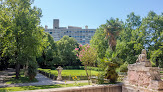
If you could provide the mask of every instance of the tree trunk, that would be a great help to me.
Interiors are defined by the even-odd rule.
[[[28,59],[27,62],[25,66],[24,67],[24,71],[25,69],[24,73],[25,77],[28,77]]]
[[[87,75],[88,81],[89,86],[90,84],[90,77],[87,70],[87,66],[85,66],[85,70]]]
[[[156,58],[156,65],[158,68],[159,64],[159,60],[160,59]]]
[[[20,65],[17,61],[16,65],[15,70],[16,68],[16,79],[19,79],[20,75]]]

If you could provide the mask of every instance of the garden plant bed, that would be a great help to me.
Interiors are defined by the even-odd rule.
[[[65,80],[73,80],[72,77],[77,76],[78,79],[83,80],[87,80],[87,78],[85,70],[62,70],[62,79]],[[39,73],[40,73],[52,79],[56,80],[58,75],[58,71],[56,70],[46,69],[42,69],[40,68],[38,69]],[[92,77],[93,76],[97,76],[99,72],[97,71],[91,70]]]

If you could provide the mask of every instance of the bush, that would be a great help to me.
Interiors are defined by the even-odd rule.
[[[35,61],[31,62],[29,62],[28,69],[28,75],[30,80],[33,80],[35,77],[37,73],[37,62]]]
[[[72,69],[77,69],[84,70],[84,66],[64,66],[63,69],[69,69],[67,70]]]
[[[84,66],[64,66],[63,69],[71,70],[70,69],[72,70],[73,69],[77,70],[75,69],[84,70]],[[87,68],[95,71],[102,71],[102,69],[98,67],[89,67]]]
[[[104,73],[99,73],[97,76],[97,84],[104,84]]]
[[[107,65],[105,76],[105,78],[110,80],[111,83],[115,83],[117,81],[118,77],[118,75],[116,71],[117,64],[113,63],[110,63],[108,67]]]
[[[128,70],[127,65],[128,67],[128,63],[126,61],[124,64],[120,66],[119,70],[121,71],[119,72],[127,72]]]
[[[152,61],[150,61],[152,65],[152,67],[156,67],[156,64]]]

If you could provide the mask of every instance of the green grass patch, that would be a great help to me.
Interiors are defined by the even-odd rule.
[[[12,78],[7,81],[6,84],[10,84],[21,83],[28,83],[33,82],[37,82],[39,81],[35,78],[32,80],[31,80],[27,77],[21,77],[18,79]]]
[[[163,73],[163,71],[160,71],[160,73]]]
[[[39,81],[35,78],[32,80],[31,80],[27,77],[24,76],[24,72],[22,70],[20,73],[20,78],[19,79],[15,79],[16,75],[13,75],[13,77],[9,79],[6,80],[8,81],[4,83],[9,84],[22,83],[28,83],[33,82],[37,82]]]
[[[86,71],[84,70],[62,70],[62,76],[71,76],[69,75],[74,76],[86,76]],[[56,75],[58,75],[58,71],[56,70],[47,69],[43,69],[39,68],[38,70],[39,70],[49,73]],[[95,76],[96,75],[100,72],[92,70],[91,71],[91,75]],[[88,72],[89,72],[89,71],[88,70]]]
[[[0,92],[6,92],[2,90],[13,91],[18,91],[31,90],[45,89],[54,88],[58,88],[67,87],[80,86],[88,85],[88,83],[77,83],[79,84],[74,85],[76,84],[60,84],[52,85],[48,85],[34,86],[30,86],[16,87],[12,87],[0,88]]]

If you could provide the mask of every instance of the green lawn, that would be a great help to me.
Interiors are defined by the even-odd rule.
[[[86,71],[84,70],[62,70],[62,76],[71,76],[69,75],[74,76],[86,76]],[[58,75],[58,74],[57,70],[43,69],[39,68],[38,70],[41,70],[45,72],[51,72],[51,74]],[[91,70],[91,74],[94,75],[96,75],[100,72],[92,70]]]
[[[32,80],[31,80],[27,77],[24,76],[24,72],[22,70],[20,73],[20,78],[19,79],[15,79],[15,75],[13,75],[13,77],[9,79],[8,78],[6,84],[10,84],[21,83],[28,83],[33,82],[37,82],[39,81],[35,78]]]
[[[76,84],[63,84],[49,85],[35,86],[30,86],[16,87],[12,87],[0,88],[0,92],[7,92],[4,90],[11,91],[17,91],[30,90],[34,90],[43,89],[56,88],[69,87],[77,86],[81,86],[88,85],[88,83],[77,83],[79,84],[74,85]]]
[[[160,73],[163,73],[163,71],[160,71]]]

